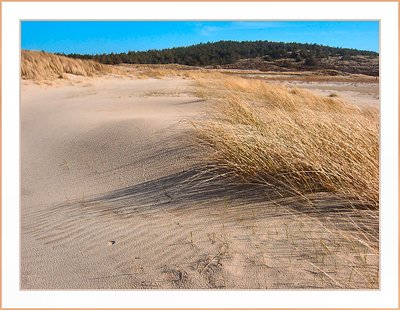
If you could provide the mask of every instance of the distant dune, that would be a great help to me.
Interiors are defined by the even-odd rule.
[[[87,60],[75,59],[44,52],[22,50],[21,55],[21,73],[22,79],[29,80],[34,80],[38,81],[43,80],[54,80],[60,78],[65,78],[66,73],[80,76],[96,76],[108,74],[123,74],[123,71],[112,66],[104,65],[92,60]]]

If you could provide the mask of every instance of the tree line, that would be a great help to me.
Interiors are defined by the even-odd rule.
[[[132,64],[179,64],[193,66],[211,66],[231,64],[241,59],[261,57],[267,61],[272,61],[276,59],[292,58],[296,61],[303,62],[311,66],[317,60],[334,56],[339,56],[343,59],[348,59],[354,56],[362,55],[376,58],[379,54],[375,52],[346,48],[333,47],[316,44],[290,43],[263,41],[217,41],[197,44],[185,47],[177,47],[158,50],[136,51],[130,51],[126,53],[120,53],[98,54],[94,55],[88,54],[58,54],[74,58],[95,60],[101,63],[108,64],[119,64],[123,63]]]

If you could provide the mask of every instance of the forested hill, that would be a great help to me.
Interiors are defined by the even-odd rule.
[[[314,44],[288,43],[264,41],[220,41],[213,43],[203,43],[185,47],[180,47],[158,50],[152,50],[137,52],[132,51],[125,53],[118,53],[91,55],[69,54],[69,57],[85,59],[93,59],[105,64],[118,64],[122,63],[133,64],[171,64],[171,63],[194,66],[224,66],[237,63],[243,63],[243,59],[257,59],[266,62],[273,62],[277,60],[287,59],[286,63],[301,64],[305,66],[314,67],[332,57],[343,60],[349,60],[355,57],[361,57],[364,59],[378,59],[378,53],[370,51],[366,51],[344,48],[338,48]]]
[[[118,53],[91,55],[70,54],[66,56],[75,58],[94,59],[102,63],[111,64],[129,63],[134,64],[166,64],[173,63],[187,65],[197,66],[220,65],[231,64],[241,59],[264,57],[270,59],[292,58],[299,61],[311,58],[321,59],[330,56],[336,56],[349,57],[358,55],[367,56],[379,56],[375,52],[344,48],[338,48],[314,44],[287,43],[264,41],[245,41],[241,42],[231,41],[220,41],[213,43],[203,43],[185,47],[180,47],[158,50],[151,50],[140,52],[131,51],[126,53]]]

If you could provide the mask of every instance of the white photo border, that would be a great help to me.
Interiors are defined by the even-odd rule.
[[[327,307],[342,308],[398,308],[398,302],[398,31],[398,2],[173,2],[11,2],[2,2],[2,134],[3,152],[2,175],[3,184],[2,211],[2,290],[3,308],[77,308],[163,308],[170,307],[219,308],[302,308]],[[379,290],[251,290],[247,291],[239,290],[212,291],[206,290],[164,290],[118,291],[114,290],[60,291],[20,291],[19,229],[20,225],[19,208],[19,102],[20,20],[380,20],[380,37],[381,128],[381,197],[380,222],[381,286]]]

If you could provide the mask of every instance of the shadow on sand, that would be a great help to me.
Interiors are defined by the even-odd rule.
[[[288,191],[285,192],[264,184],[248,184],[240,183],[240,180],[230,177],[228,173],[223,171],[214,171],[206,167],[195,168],[131,186],[88,197],[82,200],[58,204],[55,208],[82,208],[87,210],[127,217],[137,214],[148,214],[165,210],[184,210],[189,211],[195,208],[228,208],[242,218],[251,217],[263,218],[296,217],[308,217],[323,222],[335,223],[336,228],[351,231],[355,228],[378,236],[379,228],[379,219],[378,212],[359,202],[330,193],[322,192],[300,196]]]

